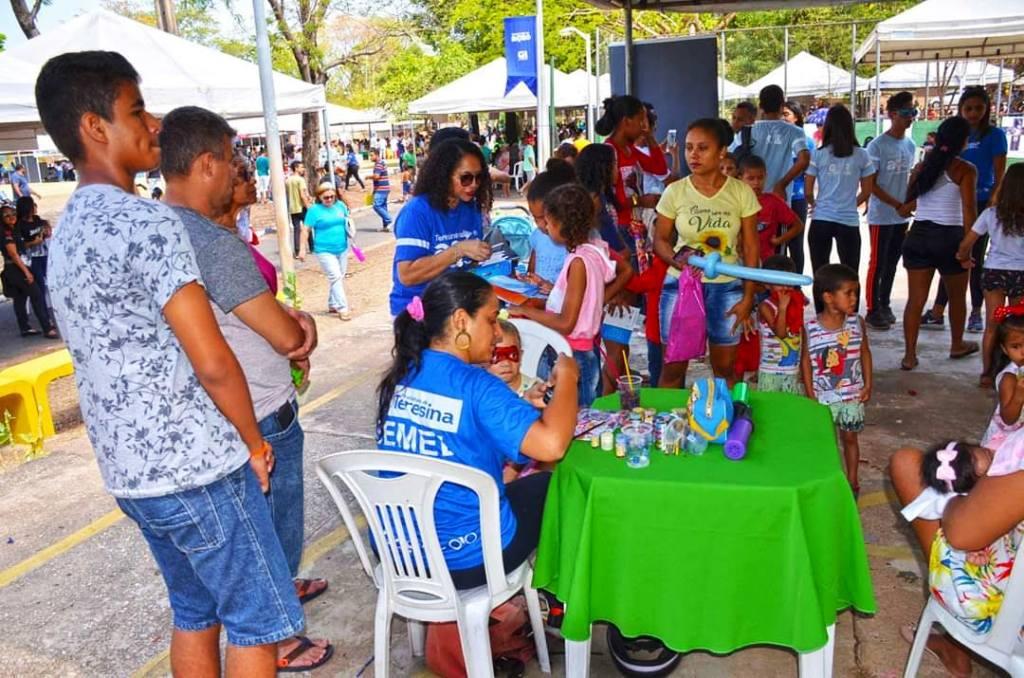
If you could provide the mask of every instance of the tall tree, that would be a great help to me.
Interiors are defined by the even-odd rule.
[[[27,38],[31,39],[41,34],[36,26],[36,22],[41,6],[50,4],[50,0],[34,0],[31,9],[25,0],[11,0],[12,8],[16,19],[21,29]]]
[[[401,31],[397,24],[383,19],[362,21],[362,30],[328,44],[324,40],[329,21],[329,13],[336,12],[336,17],[346,14],[350,16],[367,16],[371,14],[369,1],[358,8],[353,5],[342,7],[330,0],[267,0],[273,13],[277,30],[294,57],[300,78],[308,83],[326,85],[331,74],[336,68],[378,55],[385,47],[388,37]],[[320,116],[316,113],[303,113],[302,133],[303,161],[310,170],[307,174],[311,187],[318,175],[313,169],[317,167],[320,141]],[[387,5],[386,1],[373,3],[379,11],[381,5]]]

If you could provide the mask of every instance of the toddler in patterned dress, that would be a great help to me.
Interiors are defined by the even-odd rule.
[[[1011,306],[1004,306],[996,309],[994,315],[996,326],[996,338],[1001,350],[1000,363],[997,367],[994,383],[998,399],[998,404],[982,439],[982,445],[992,449],[997,449],[1009,434],[1024,427],[1024,303]]]
[[[863,319],[856,313],[860,290],[857,272],[843,264],[826,264],[815,273],[813,288],[815,305],[824,310],[807,323],[801,358],[801,372],[806,392],[830,409],[842,443],[847,478],[855,494],[859,493],[858,468],[860,458],[858,434],[864,427],[864,404],[870,399],[872,383],[872,358]]]

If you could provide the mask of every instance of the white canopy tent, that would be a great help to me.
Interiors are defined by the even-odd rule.
[[[523,83],[519,83],[505,96],[507,70],[505,60],[502,56],[410,103],[409,108],[410,113],[431,114],[512,111],[536,109],[537,99]],[[584,108],[588,105],[585,72],[575,78],[555,68],[554,73],[554,108]],[[546,70],[543,86],[547,85]]]
[[[865,59],[885,64],[891,63],[965,59],[997,60],[1014,57],[1024,57],[1024,4],[1019,0],[925,0],[919,4],[880,23],[856,51],[854,59],[858,62]]]
[[[880,73],[880,85],[883,90],[937,88],[940,83],[946,83],[947,87],[958,90],[970,85],[993,85],[1012,81],[1014,74],[1013,69],[1003,68],[982,60],[965,61],[920,62],[914,63],[904,62],[898,63]]]
[[[773,84],[784,87],[787,96],[846,95],[850,93],[851,73],[846,71],[802,50],[787,62],[746,87],[746,91],[755,95],[764,87]],[[867,91],[870,87],[869,81],[857,77],[855,83],[856,91]]]
[[[125,56],[141,75],[141,87],[148,111],[160,116],[181,105],[197,105],[214,111],[229,119],[263,116],[257,65],[191,42],[105,10],[97,9],[74,18],[38,37],[0,53],[0,69],[4,82],[0,90],[0,128],[20,127],[41,127],[34,97],[34,82],[44,63],[53,56],[69,51],[100,50],[116,51]],[[274,73],[277,111],[283,114],[322,110],[325,105],[324,88],[280,73]]]
[[[328,120],[332,129],[341,128],[346,129],[354,127],[365,128],[369,125],[377,126],[387,121],[387,115],[378,111],[353,109],[328,102],[326,106]],[[261,135],[265,133],[265,122],[263,117],[248,117],[230,121],[231,125],[242,135]],[[281,132],[301,133],[302,125],[302,117],[300,113],[282,115],[278,116],[278,127]]]

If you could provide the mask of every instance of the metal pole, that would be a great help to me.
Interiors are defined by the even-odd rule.
[[[633,95],[633,76],[632,78],[633,55],[632,0],[625,0],[623,9],[625,26],[624,41],[625,94],[629,95]]]
[[[595,103],[596,73],[592,73],[591,39],[589,34],[584,34],[586,57],[587,89],[588,102],[587,113],[587,137],[592,143],[594,140],[594,131],[593,133]]]
[[[930,109],[930,61],[926,61],[925,95],[924,118],[923,118],[926,122],[928,119],[928,113]]]
[[[880,40],[876,34],[876,48],[875,52],[876,60],[876,99],[874,103],[875,133],[876,138],[881,134],[881,127],[882,121],[879,113],[880,105],[880,55],[881,51],[880,44]]]
[[[857,25],[853,23],[852,27],[851,50],[851,67],[850,90],[850,100],[852,117],[856,120],[856,106],[857,102],[856,95],[856,66],[857,30]]]
[[[322,123],[324,128],[324,132],[326,155],[327,179],[333,186],[334,178],[334,165],[332,157],[332,152],[328,110],[326,105],[322,112]]]
[[[1005,59],[1000,58],[999,69],[997,80],[996,112],[996,127],[1001,126],[1000,122],[1002,99],[1002,78]]]
[[[557,127],[556,125],[554,81],[554,65],[555,61],[553,57],[550,59],[549,76],[549,85],[550,91],[548,115],[549,127],[549,138],[550,148],[554,149],[556,146]]]
[[[288,212],[285,192],[282,153],[276,107],[276,99],[272,77],[271,55],[264,0],[252,0],[256,35],[256,42],[262,103],[266,128],[267,151],[270,162],[271,191],[278,237],[279,254],[282,272],[285,282],[286,298],[288,288],[295,290],[295,279],[292,249],[291,223]]]
[[[789,50],[789,28],[787,25],[784,29],[784,70],[783,74],[784,78],[783,91],[788,94],[788,72]]]
[[[720,115],[724,115],[725,107],[725,70],[726,66],[725,55],[725,34],[723,30],[721,35],[722,39],[721,41],[720,60],[719,85],[718,89],[719,93],[719,106],[718,106]]]
[[[538,166],[544,167],[551,153],[551,132],[548,120],[548,89],[544,87],[545,65],[543,7],[543,0],[536,0],[536,24],[535,28],[536,40],[537,96],[536,120],[537,154]]]

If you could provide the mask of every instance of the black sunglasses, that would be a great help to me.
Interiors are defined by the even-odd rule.
[[[475,183],[479,185],[482,183],[485,176],[483,172],[474,174],[469,172],[458,175],[459,182],[462,187],[467,187]]]
[[[920,111],[916,108],[901,108],[896,111],[899,116],[907,118],[916,118]]]

